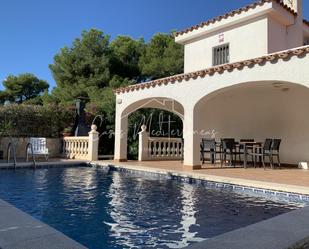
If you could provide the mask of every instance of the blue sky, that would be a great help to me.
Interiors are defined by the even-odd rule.
[[[197,0],[106,0],[29,0],[25,1],[15,0],[2,0],[0,4],[1,11],[0,20],[0,89],[2,89],[2,81],[10,74],[18,74],[28,72],[36,74],[39,78],[47,80],[52,88],[55,84],[47,65],[53,62],[53,56],[65,45],[70,45],[75,38],[80,36],[81,31],[93,28],[102,30],[113,38],[119,35],[129,35],[135,38],[144,37],[147,41],[155,32],[165,32],[182,29],[248,4],[255,0],[217,0],[213,1]],[[304,0],[304,17],[309,20],[309,0]]]

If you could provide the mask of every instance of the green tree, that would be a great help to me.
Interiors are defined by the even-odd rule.
[[[175,43],[174,38],[172,35],[160,33],[155,34],[147,45],[145,51],[141,57],[139,64],[142,75],[149,79],[155,79],[169,76],[181,73],[183,72],[184,57],[184,53],[183,46]]]
[[[103,115],[103,123],[96,119],[99,133],[114,130],[115,110],[115,96],[112,89],[138,83],[150,79],[158,78],[180,73],[183,71],[183,47],[175,43],[173,36],[166,34],[156,34],[149,43],[145,43],[143,39],[136,39],[126,36],[119,36],[109,43],[109,36],[98,30],[92,29],[82,33],[81,38],[75,40],[71,47],[64,47],[54,58],[53,64],[49,66],[57,85],[53,90],[51,95],[45,94],[41,97],[44,106],[53,104],[66,107],[72,105],[74,99],[81,95],[89,98],[86,109],[88,125],[96,115]],[[104,135],[101,140],[100,153],[105,153],[109,154],[113,153],[113,148],[114,138],[108,135]],[[133,148],[137,141],[133,140],[129,143],[129,147]],[[135,116],[140,120],[141,113],[137,112]]]
[[[110,61],[109,40],[109,36],[103,34],[103,32],[92,28],[91,30],[82,32],[81,38],[75,39],[71,47],[65,47],[61,49],[60,53],[54,57],[54,64],[48,65],[57,84],[57,88],[52,93],[58,98],[59,102],[67,101],[71,101],[80,95],[88,94],[88,91],[108,86],[110,78]]]
[[[113,40],[110,45],[111,53],[111,73],[118,76],[132,80],[139,81],[141,74],[139,66],[139,61],[141,56],[144,52],[145,48],[145,44],[143,39],[134,40],[130,37],[126,36],[119,36]]]
[[[6,101],[14,101],[14,99],[12,100],[11,96],[9,96],[9,94],[5,91],[0,91],[0,104],[1,104],[3,105]]]
[[[49,88],[49,84],[45,81],[38,78],[32,74],[27,73],[25,74],[21,74],[17,76],[9,75],[3,82],[5,89],[4,91],[0,92],[0,102],[4,103],[6,101],[14,102],[19,103],[33,99],[37,98],[45,91]]]

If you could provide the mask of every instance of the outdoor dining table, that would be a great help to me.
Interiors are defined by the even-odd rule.
[[[247,154],[248,148],[258,148],[260,151],[261,149],[262,144],[263,146],[263,142],[256,142],[243,141],[239,142],[235,142],[235,144],[238,148],[241,145],[245,146],[244,147],[244,163],[243,161],[244,168],[247,168]],[[219,149],[221,153],[222,150],[222,142],[216,142],[216,145]],[[214,155],[212,155],[211,161],[214,162],[215,158],[214,159]],[[261,163],[261,156],[259,156],[259,160]]]
[[[240,142],[239,144],[245,145],[244,146],[244,168],[247,168],[247,152],[248,148],[254,148],[252,149],[258,148],[260,151],[261,149],[262,144],[263,146],[263,142]],[[259,158],[261,162],[261,155]]]

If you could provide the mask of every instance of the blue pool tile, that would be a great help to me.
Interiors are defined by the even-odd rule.
[[[276,192],[276,196],[280,198],[288,198],[288,194],[286,193],[280,192]]]
[[[235,190],[239,191],[243,191],[243,187],[239,186],[235,186]]]
[[[254,192],[253,188],[248,187],[244,187],[243,191],[246,192]]]
[[[265,190],[259,189],[254,188],[254,192],[260,194],[264,194],[265,192]]]
[[[265,194],[269,196],[272,196],[276,194],[274,191],[269,190],[265,190]]]
[[[175,175],[171,173],[150,172],[121,168],[117,168],[110,165],[110,170],[115,171],[126,172],[134,175],[145,176],[149,176],[153,177],[157,179],[172,180],[189,184],[198,185],[204,186],[208,188],[222,189],[231,190],[237,192],[249,194],[253,196],[258,196],[263,197],[274,200],[279,200],[283,202],[287,202],[302,203],[309,205],[309,195],[301,195],[293,193],[289,193],[280,191],[276,191],[267,189],[256,188],[226,183],[217,182],[194,178],[189,176],[185,176]]]

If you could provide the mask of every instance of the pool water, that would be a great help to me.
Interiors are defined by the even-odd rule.
[[[160,180],[148,177],[139,177],[126,173],[86,167],[79,167],[75,168],[58,168],[31,170],[0,170],[0,197],[36,218],[46,223],[91,249],[102,248],[180,248],[208,238],[279,215],[297,208],[295,205],[278,203],[255,197],[237,194],[231,191],[222,189],[212,189],[197,185],[192,185],[172,180]]]

